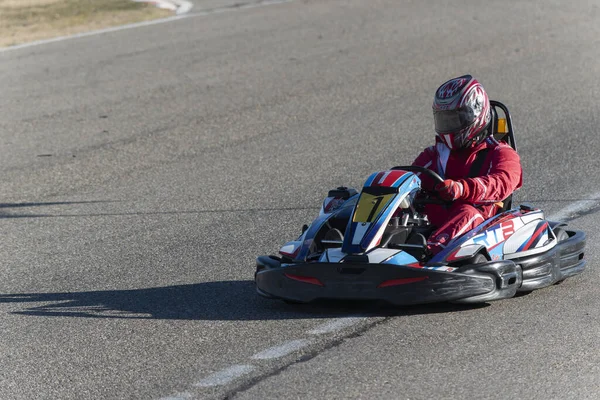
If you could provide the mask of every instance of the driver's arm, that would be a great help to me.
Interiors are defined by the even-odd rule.
[[[458,180],[463,186],[463,192],[460,198],[472,204],[487,204],[502,201],[522,185],[522,168],[520,162],[520,158],[516,151],[507,146],[500,146],[495,149],[492,155],[492,161],[491,166],[487,174],[472,178],[467,178]]]
[[[418,166],[430,169],[436,171],[436,152],[434,146],[430,146],[420,153],[420,155],[416,158],[412,164],[414,166]],[[435,184],[433,180],[428,176],[419,172],[415,174],[421,179],[421,184],[422,188],[429,191],[433,191]]]

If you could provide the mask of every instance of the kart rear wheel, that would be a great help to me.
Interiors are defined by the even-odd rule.
[[[563,228],[559,227],[558,227],[553,230],[555,236],[556,236],[558,243],[560,243],[570,238],[568,234]]]
[[[555,227],[557,228],[554,228],[553,232],[556,237],[557,241],[557,243],[560,243],[570,238],[568,234],[564,229],[560,227]],[[563,283],[566,278],[553,283],[556,285]]]
[[[489,261],[485,255],[481,253],[480,253],[476,255],[471,263],[472,265],[481,264]]]
[[[470,267],[478,264],[482,264],[487,262],[489,261],[487,257],[483,254],[482,253],[478,253],[473,257],[463,261],[459,261],[450,265],[457,267]]]

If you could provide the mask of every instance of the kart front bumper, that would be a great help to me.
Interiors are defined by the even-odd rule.
[[[266,256],[262,256],[257,259],[257,271],[255,279],[258,293],[264,297],[275,298],[296,302],[309,302],[319,299],[364,300],[381,300],[396,305],[409,305],[451,301],[463,303],[477,303],[513,297],[521,283],[521,270],[513,261],[495,261],[468,267],[461,267],[460,272],[451,272],[386,264],[350,263],[319,263],[283,264],[277,259]]]

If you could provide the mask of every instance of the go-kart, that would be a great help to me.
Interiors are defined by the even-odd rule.
[[[265,297],[279,299],[294,303],[304,303],[319,299],[380,300],[397,305],[406,305],[439,302],[478,303],[514,297],[517,292],[526,292],[550,286],[585,270],[584,250],[586,237],[584,232],[568,229],[564,223],[545,220],[543,210],[525,205],[510,209],[510,197],[497,214],[463,235],[451,239],[444,250],[432,257],[428,252],[425,239],[434,230],[423,210],[428,202],[442,202],[433,193],[422,190],[419,174],[425,174],[438,183],[444,180],[434,171],[414,166],[401,166],[370,174],[360,192],[351,188],[341,187],[329,192],[316,219],[308,226],[304,226],[301,236],[280,248],[279,255],[261,256],[257,258],[255,278],[257,293]],[[509,113],[504,105],[493,101],[493,126],[495,137],[500,136],[516,150]],[[503,119],[498,118],[498,108],[505,114]]]

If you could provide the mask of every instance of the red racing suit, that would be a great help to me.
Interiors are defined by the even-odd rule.
[[[428,246],[434,255],[443,249],[448,241],[472,229],[495,214],[499,207],[496,203],[501,202],[522,185],[522,170],[519,154],[507,144],[500,143],[491,137],[471,148],[451,150],[440,142],[425,149],[414,161],[413,165],[425,167],[437,172],[443,179],[451,179],[462,183],[464,192],[462,198],[456,201],[449,207],[427,203],[425,211],[431,223],[436,229],[430,236],[427,242]],[[420,174],[423,189],[433,191],[435,183],[432,179],[424,174]],[[476,162],[481,166],[478,171],[472,171],[474,162],[479,158],[483,158]],[[477,156],[483,149],[485,152]]]

